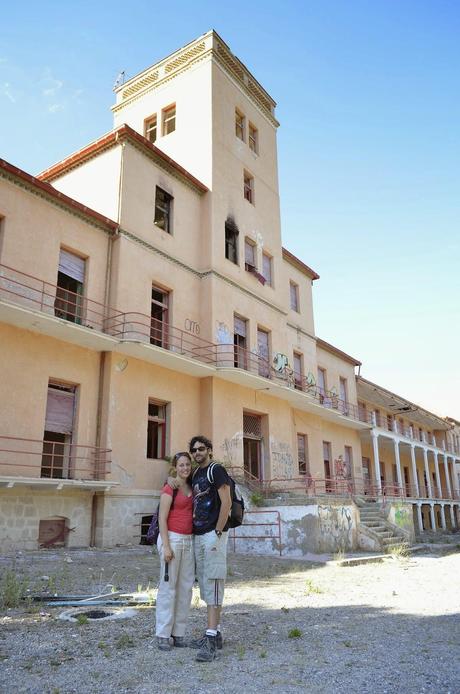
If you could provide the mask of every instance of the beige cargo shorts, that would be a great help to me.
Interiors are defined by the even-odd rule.
[[[194,546],[196,566],[196,572],[199,584],[201,599],[209,606],[221,606],[223,602],[225,582],[227,574],[227,550],[228,532],[223,532],[220,538],[213,531],[200,535],[194,535]]]

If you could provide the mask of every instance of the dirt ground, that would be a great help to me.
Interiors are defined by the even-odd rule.
[[[229,576],[225,602],[224,647],[217,661],[209,664],[196,663],[191,649],[175,649],[168,654],[157,651],[154,638],[155,606],[136,608],[132,618],[79,624],[57,618],[65,609],[28,601],[0,611],[0,692],[60,693],[165,692],[255,692],[264,689],[271,692],[460,692],[460,552],[440,556],[429,552],[408,558],[385,558],[382,562],[344,568],[335,562],[305,562],[283,559],[229,554]],[[0,558],[0,597],[11,599],[14,593],[101,594],[117,588],[127,592],[156,587],[160,562],[147,546],[128,549],[96,550],[46,550],[20,553]],[[205,610],[194,590],[190,620],[190,633],[200,634],[205,624]]]

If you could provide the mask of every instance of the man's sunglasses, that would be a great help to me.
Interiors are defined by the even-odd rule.
[[[206,446],[201,446],[191,449],[191,453],[202,452],[204,452],[206,450]]]

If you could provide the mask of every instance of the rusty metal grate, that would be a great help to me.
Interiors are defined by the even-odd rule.
[[[256,415],[248,414],[243,414],[243,432],[245,437],[249,437],[258,439],[262,439],[261,424],[261,417]]]

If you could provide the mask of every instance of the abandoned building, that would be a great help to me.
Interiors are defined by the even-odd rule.
[[[257,512],[262,536],[269,524],[280,529],[276,549],[286,546],[292,551],[381,546],[400,536],[408,539],[424,530],[455,529],[459,524],[460,424],[440,417],[357,375],[361,362],[315,335],[312,288],[319,274],[281,245],[275,102],[213,30],[117,87],[113,130],[35,177],[0,159],[0,329],[2,346],[0,432],[0,544],[4,549],[59,545],[71,547],[139,543],[168,470],[167,457],[186,447],[191,436],[199,432],[214,440],[214,456],[265,498]],[[244,542],[244,529],[235,549],[254,548],[255,540]]]

